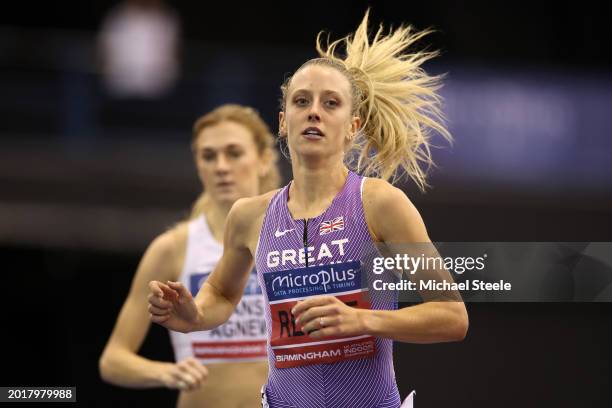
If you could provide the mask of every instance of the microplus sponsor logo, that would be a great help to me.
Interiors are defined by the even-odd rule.
[[[277,302],[286,299],[292,299],[298,297],[340,293],[362,289],[361,274],[361,264],[358,260],[349,262],[339,263],[278,271],[263,273],[266,291],[270,302]]]
[[[327,292],[330,284],[339,282],[354,281],[356,273],[354,269],[343,269],[337,270],[331,267],[326,270],[321,270],[308,274],[302,274],[295,276],[291,273],[283,276],[277,276],[272,281],[272,290],[275,291],[283,289],[288,289],[297,288],[305,286],[317,286],[322,285],[324,292]]]

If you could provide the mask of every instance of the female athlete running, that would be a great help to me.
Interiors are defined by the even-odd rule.
[[[395,379],[392,356],[392,342],[430,343],[462,340],[466,334],[469,320],[461,298],[444,302],[427,295],[424,303],[398,310],[395,293],[372,291],[372,271],[366,270],[368,248],[377,243],[430,243],[422,218],[405,194],[386,181],[403,171],[424,188],[426,171],[419,164],[431,165],[429,130],[451,139],[440,120],[436,90],[440,79],[428,76],[420,65],[436,54],[424,52],[407,53],[407,48],[427,33],[401,27],[385,35],[381,26],[371,42],[367,34],[367,13],[354,35],[332,43],[325,48],[317,41],[320,57],[305,62],[282,87],[282,106],[279,115],[279,135],[287,142],[294,178],[285,188],[262,195],[237,201],[228,215],[223,254],[216,268],[194,299],[182,283],[150,281],[149,308],[152,321],[176,331],[208,330],[226,321],[240,300],[254,261],[267,302],[266,315],[270,372],[262,393],[263,405],[273,407],[400,407],[400,399]],[[344,44],[347,55],[339,57],[336,48]],[[348,167],[356,162],[355,172]]]
[[[192,293],[196,293],[221,257],[224,226],[230,208],[237,199],[262,193],[278,186],[280,177],[275,165],[276,155],[273,136],[254,109],[237,105],[224,105],[201,117],[194,125],[192,148],[197,169],[204,191],[195,204],[190,219],[177,225],[154,240],[144,255],[133,281],[132,287],[119,316],[115,328],[100,360],[101,375],[107,381],[117,385],[135,388],[164,387],[181,390],[178,407],[240,407],[258,404],[260,387],[266,381],[267,365],[265,320],[262,313],[265,302],[254,271],[248,270],[242,300],[228,322],[212,331],[185,334],[170,331],[176,363],[152,361],[137,354],[150,325],[145,299],[148,293],[148,282],[152,280],[179,281]]]

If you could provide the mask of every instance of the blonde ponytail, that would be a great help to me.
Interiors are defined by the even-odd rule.
[[[437,92],[441,86],[442,76],[430,76],[420,66],[439,54],[434,51],[407,52],[409,47],[432,31],[414,32],[411,26],[397,28],[384,35],[382,24],[370,42],[368,35],[368,10],[354,34],[332,42],[323,47],[320,32],[317,37],[316,48],[321,57],[306,62],[300,69],[309,65],[324,65],[336,68],[347,77],[351,85],[353,104],[353,113],[361,118],[362,126],[347,156],[349,164],[355,164],[356,170],[366,175],[394,181],[404,173],[411,177],[423,191],[427,185],[426,178],[428,171],[433,165],[430,139],[434,131],[451,143],[452,137],[445,127],[443,115],[440,109],[441,99]],[[290,77],[282,87],[284,102],[290,81]],[[341,45],[345,50],[345,56],[338,56],[337,49]]]

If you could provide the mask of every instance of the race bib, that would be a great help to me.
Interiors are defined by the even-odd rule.
[[[206,362],[219,362],[260,360],[267,357],[267,336],[264,315],[265,300],[257,280],[256,271],[252,272],[250,276],[242,298],[229,320],[221,326],[209,331],[198,332],[191,344],[194,356]],[[192,274],[190,281],[190,291],[195,295],[210,273],[203,274]]]
[[[350,262],[273,272],[265,273],[264,278],[270,309],[272,324],[272,330],[270,342],[277,368],[286,368],[319,363],[332,363],[345,360],[372,357],[375,353],[375,338],[368,335],[352,337],[333,337],[322,339],[314,339],[300,330],[291,311],[297,302],[312,296],[325,295],[334,296],[349,306],[364,309],[372,309],[367,297],[367,287],[362,289],[362,280],[360,262]]]

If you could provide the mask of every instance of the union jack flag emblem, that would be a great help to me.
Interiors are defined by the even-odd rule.
[[[344,221],[343,216],[339,216],[330,221],[323,221],[320,225],[320,235],[325,235],[330,233],[334,231],[344,230]]]

